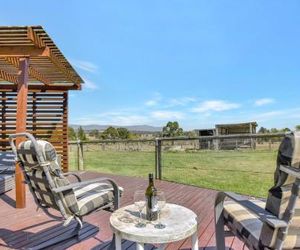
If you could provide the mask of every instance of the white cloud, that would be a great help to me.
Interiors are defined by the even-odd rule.
[[[275,110],[266,112],[255,114],[253,115],[253,119],[256,119],[262,121],[267,121],[275,119],[278,120],[287,120],[291,119],[291,120],[295,119],[299,119],[300,117],[299,112],[300,114],[300,108],[289,108],[291,109],[287,109]]]
[[[162,95],[159,93],[155,93],[154,97],[151,99],[146,101],[145,104],[147,106],[151,107],[155,106],[159,104],[163,104],[160,106],[164,108],[169,108],[177,106],[185,106],[191,103],[196,101],[196,98],[192,97],[180,97],[176,98],[166,99],[163,100]]]
[[[98,114],[93,114],[83,117],[74,120],[74,123],[85,125],[96,124],[110,125],[121,126],[139,125],[143,125],[149,123],[150,121],[148,117],[147,116],[132,114],[133,113],[117,112],[111,111],[113,112],[106,112]]]
[[[98,67],[97,65],[93,63],[88,61],[78,60],[73,59],[71,60],[70,60],[73,66],[74,65],[75,67],[90,73],[96,73],[98,71]]]
[[[181,112],[171,111],[153,111],[155,112],[151,112],[151,117],[155,119],[162,120],[178,119],[182,119],[184,116],[185,115]]]
[[[274,118],[280,116],[284,114],[284,111],[280,110],[276,110],[278,111],[271,111],[258,114],[255,117],[258,119],[269,119]]]
[[[72,123],[85,125],[96,124],[110,125],[119,126],[142,125],[152,125],[159,126],[163,124],[167,120],[179,120],[183,118],[184,114],[180,112],[161,110],[150,112],[142,113],[135,110],[128,110],[124,110],[112,111],[104,112],[96,114],[90,114],[74,119],[72,119]]]
[[[179,98],[173,98],[168,101],[167,107],[182,106],[186,106],[188,104],[196,101],[196,98],[192,97],[183,97]]]
[[[206,113],[210,111],[214,111],[218,112],[223,111],[235,109],[240,107],[240,104],[236,103],[234,103],[222,100],[208,100],[210,101],[205,101],[201,103],[196,107],[192,109],[192,112]]]
[[[89,89],[94,90],[98,88],[97,84],[94,82],[86,78],[83,79],[84,81],[83,87]]]
[[[261,106],[269,104],[274,103],[274,99],[270,98],[261,98],[263,99],[259,99],[255,100],[254,105],[257,106]]]
[[[153,98],[145,102],[145,105],[150,107],[155,106],[161,101],[162,97],[160,93],[155,93]]]
[[[145,102],[145,105],[148,106],[154,106],[158,104],[158,101],[154,100],[149,100]]]
[[[103,119],[102,118],[100,123],[105,124],[109,124],[125,126],[134,125],[141,125],[145,124],[149,122],[149,120],[146,116],[138,115],[115,115],[117,116],[113,116],[108,119]]]
[[[87,113],[83,116],[79,117],[76,116],[70,117],[71,123],[84,125],[97,124],[119,126],[144,125],[163,126],[168,120],[177,120],[183,128],[187,129],[204,128],[214,127],[215,124],[230,123],[252,121],[258,121],[259,126],[270,127],[288,127],[293,128],[296,124],[300,124],[300,107],[272,110],[265,112],[255,112],[258,110],[247,110],[239,112],[229,113],[215,112],[211,110],[206,112],[201,112],[201,115],[196,115],[188,110],[183,111],[181,112],[177,110],[153,110],[147,111],[144,106],[136,108],[122,108],[100,113]]]

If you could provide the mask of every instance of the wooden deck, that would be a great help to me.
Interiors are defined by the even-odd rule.
[[[59,221],[49,217],[40,210],[36,212],[36,206],[33,201],[31,194],[27,190],[27,207],[24,209],[15,209],[14,190],[0,196],[0,249],[25,249],[40,242],[62,234],[71,228],[64,228]],[[199,243],[200,249],[211,250],[216,249],[215,242],[214,214],[213,207],[214,199],[217,192],[215,191],[163,181],[156,181],[155,185],[159,189],[165,191],[168,202],[185,206],[193,210],[198,215],[199,223]],[[105,211],[99,211],[86,217],[84,227],[86,238],[79,242],[77,239],[72,239],[50,248],[52,249],[105,249],[112,236],[109,224],[109,219],[110,213]],[[138,189],[144,190],[147,185],[147,181],[141,178],[118,176],[88,172],[80,174],[83,179],[88,179],[103,176],[108,176],[113,178],[120,186],[124,187],[125,192],[122,198],[121,205],[122,206],[132,203],[134,191]],[[226,242],[227,248],[236,250],[243,249],[243,245],[236,237],[227,237]],[[190,249],[191,243],[191,239],[170,244],[165,248],[169,250],[176,249]],[[122,245],[122,249],[135,249],[135,243],[123,240]],[[154,249],[154,246],[149,245],[145,249]]]

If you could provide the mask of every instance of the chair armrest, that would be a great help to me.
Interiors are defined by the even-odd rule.
[[[114,197],[114,206],[115,210],[119,208],[119,205],[120,191],[118,186],[112,179],[103,177],[102,178],[98,178],[81,182],[73,183],[66,186],[64,186],[52,189],[52,192],[56,193],[60,193],[65,191],[70,190],[74,188],[85,186],[91,184],[104,181],[108,182],[112,185],[113,189]]]
[[[72,175],[73,176],[77,179],[78,182],[81,182],[82,181],[80,177],[78,177],[80,176],[75,173],[71,172],[66,172],[68,173],[63,173],[63,176],[68,176]]]
[[[299,168],[295,168],[290,166],[284,165],[280,165],[280,170],[299,179],[300,179],[300,170]]]
[[[275,229],[278,228],[284,228],[288,226],[288,224],[286,221],[279,219],[275,216],[269,212],[247,199],[247,198],[232,192],[219,192],[216,198],[215,203],[215,207],[219,205],[224,202],[225,198],[227,197],[234,201],[240,205],[248,209],[257,215],[261,221],[267,223],[267,224]]]

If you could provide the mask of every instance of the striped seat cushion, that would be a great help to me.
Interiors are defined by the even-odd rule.
[[[30,180],[30,184],[31,188],[34,193],[34,194],[41,205],[58,209],[55,199],[53,195],[44,171],[43,171],[39,169],[32,169],[31,171],[27,171],[26,173],[29,180]]]
[[[58,209],[57,201],[60,196],[60,198],[68,214],[72,214],[70,211],[70,205],[74,213],[78,212],[78,208],[76,198],[74,194],[73,190],[68,190],[64,192],[57,197],[52,191],[50,186],[49,181],[53,181],[54,185],[53,187],[60,187],[65,186],[71,183],[62,175],[61,170],[59,165],[56,151],[52,144],[46,141],[42,140],[37,140],[37,148],[35,148],[33,142],[28,140],[19,144],[17,151],[18,157],[22,162],[25,168],[25,173],[31,183],[27,183],[31,186],[33,193],[40,205]],[[48,180],[45,173],[43,167],[39,163],[37,156],[37,150],[40,152],[45,162],[49,163],[48,168],[49,174],[51,180]]]
[[[226,201],[224,204],[224,217],[225,223],[230,229],[233,233],[243,240],[250,249],[259,249],[259,239],[261,234],[263,223],[258,219],[257,215],[246,209],[244,207],[233,201]],[[255,204],[263,208],[264,208],[265,204],[264,202],[256,200],[252,200]]]
[[[30,185],[32,188],[34,194],[41,205],[58,209],[57,200],[60,199],[65,209],[67,214],[81,216],[83,216],[95,210],[95,209],[111,204],[114,198],[113,189],[111,185],[104,183],[98,183],[92,184],[79,188],[72,189],[64,191],[57,196],[52,193],[49,181],[46,177],[45,170],[39,163],[37,157],[37,153],[32,142],[28,140],[20,144],[17,151],[19,157],[25,167],[25,172],[30,181]],[[38,140],[37,143],[38,150],[42,153],[44,160],[50,165],[47,165],[49,173],[49,177],[53,183],[54,187],[62,187],[70,184],[69,180],[62,175],[60,167],[57,160],[57,155],[54,147],[47,141]]]
[[[274,246],[275,240],[277,236],[277,230],[273,230],[273,229],[262,222],[254,213],[235,202],[231,201],[226,201],[224,204],[224,215],[225,223],[233,233],[243,240],[249,248],[253,250],[270,249]],[[300,230],[291,224],[286,240],[284,241],[284,245],[283,249],[298,249],[299,243]],[[266,204],[265,202],[257,200],[252,200],[252,202],[264,209]]]
[[[94,183],[86,186],[75,189],[74,190],[75,196],[78,202],[78,207],[79,211],[78,214],[79,216],[83,216],[95,210],[96,209],[112,203],[114,198],[113,189],[110,184],[102,183]],[[120,193],[122,193],[124,189],[120,188]]]
[[[38,167],[37,153],[32,142],[33,141],[28,140],[19,144],[17,151],[18,155],[18,156],[23,163],[25,167]],[[42,140],[37,140],[37,143],[38,149],[42,154],[47,162],[52,162],[57,160],[57,156],[56,151],[52,144],[46,141]]]

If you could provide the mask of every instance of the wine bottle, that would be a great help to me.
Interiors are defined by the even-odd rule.
[[[149,184],[147,188],[145,193],[147,205],[146,203],[146,219],[150,221],[153,221],[157,219],[158,215],[158,211],[157,196],[157,190],[154,185],[153,174],[150,173],[149,176]]]

